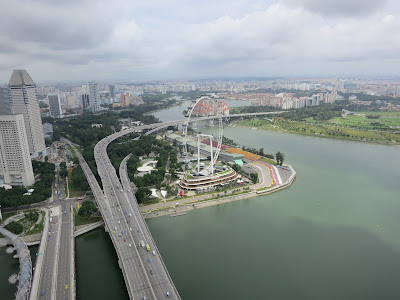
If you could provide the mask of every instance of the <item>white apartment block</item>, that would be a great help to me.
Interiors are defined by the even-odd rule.
[[[62,114],[62,110],[61,105],[60,98],[58,94],[54,94],[52,95],[48,95],[49,107],[50,115],[55,118],[60,118]]]
[[[89,99],[90,109],[94,112],[96,112],[100,110],[100,97],[98,83],[96,82],[89,82]]]
[[[33,171],[24,121],[24,117],[21,113],[17,115],[0,115],[0,175],[3,179],[5,184],[22,184],[25,186],[30,186],[34,184],[34,176]]]
[[[37,98],[36,86],[26,70],[14,70],[9,82],[9,95],[11,114],[23,114],[27,138],[28,140],[29,150],[31,154],[41,152],[45,149],[45,145],[39,105]]]

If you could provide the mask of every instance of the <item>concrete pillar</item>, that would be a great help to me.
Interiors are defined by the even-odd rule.
[[[211,174],[213,175],[214,168],[213,163],[213,151],[212,140],[212,136],[209,137],[210,141],[210,154],[211,162],[210,160],[211,168]]]
[[[198,172],[200,172],[200,135],[197,135],[198,152]]]

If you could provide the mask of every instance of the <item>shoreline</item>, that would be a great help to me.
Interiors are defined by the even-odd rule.
[[[373,144],[378,145],[393,146],[400,147],[400,143],[391,143],[375,142],[359,140],[355,139],[351,139],[340,137],[336,137],[324,135],[310,134],[306,133],[294,132],[281,129],[276,130],[272,129],[268,129],[259,127],[249,126],[241,124],[240,125],[239,122],[235,124],[237,126],[250,129],[257,128],[254,130],[258,130],[276,132],[285,133],[297,135],[314,137],[325,138],[334,140],[338,140],[356,142],[366,144]]]
[[[286,182],[268,189],[256,190],[252,190],[238,194],[228,195],[206,200],[197,200],[183,204],[177,207],[173,206],[155,211],[151,212],[144,212],[140,206],[139,208],[144,219],[154,218],[168,215],[173,216],[185,215],[187,211],[228,203],[270,194],[282,190],[291,186],[296,178],[297,173],[291,165],[287,165],[292,171],[292,173]],[[78,226],[75,228],[74,237],[77,237],[93,230],[104,226],[104,221],[102,220],[96,222]],[[41,233],[31,235],[22,237],[22,238],[28,246],[39,245],[42,238],[42,233]],[[0,248],[8,246],[8,240],[5,238],[0,238]],[[143,207],[144,210],[147,207]]]
[[[293,183],[295,179],[297,174],[295,170],[289,164],[289,166],[293,171],[293,173],[289,179],[284,183],[280,185],[276,186],[272,188],[259,191],[255,191],[255,190],[240,194],[225,196],[214,199],[197,201],[193,203],[181,205],[182,206],[172,208],[172,207],[154,212],[142,212],[143,219],[149,219],[169,215],[172,217],[172,215],[178,215],[192,210],[233,202],[251,198],[255,198],[261,196],[270,194],[290,187]]]

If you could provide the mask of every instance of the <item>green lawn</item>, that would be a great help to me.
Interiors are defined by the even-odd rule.
[[[27,232],[26,231],[26,235],[28,235],[40,233],[42,232],[44,226],[45,216],[45,212],[40,212],[41,216],[42,214],[42,219],[40,223],[35,225],[35,226],[31,231]]]
[[[266,157],[262,157],[260,160],[266,163],[274,165],[277,165],[276,161],[273,160]]]
[[[321,124],[327,124],[325,125],[333,124],[345,127],[349,127],[353,128],[371,130],[382,130],[397,131],[400,129],[390,129],[389,125],[390,126],[400,126],[400,112],[357,112],[356,115],[349,115],[345,118],[339,117],[326,121],[316,121],[311,117],[306,119],[305,121],[310,123]],[[365,116],[380,116],[376,119],[370,119]]]
[[[289,121],[282,119],[276,119],[275,123],[273,124],[265,120],[248,120],[239,122],[238,125],[241,125],[249,127],[255,127],[266,130],[276,130],[288,132],[305,135],[309,135],[359,141],[376,143],[389,144],[395,145],[400,144],[400,135],[393,132],[395,130],[386,131],[372,130],[371,122],[377,122],[377,120],[381,120],[381,118],[375,119],[367,119],[369,123],[367,124],[361,123],[365,118],[358,116],[352,116],[353,118],[343,120],[340,118],[336,118],[329,121],[312,121],[310,117],[304,122]],[[393,119],[397,120],[397,114],[393,114]],[[347,122],[347,126],[340,124],[340,122]],[[395,120],[390,124],[397,124]],[[354,125],[358,123],[358,127]]]

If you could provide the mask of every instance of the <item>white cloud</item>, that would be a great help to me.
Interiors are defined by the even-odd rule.
[[[398,5],[394,1],[378,7],[368,4],[363,13],[344,14],[359,6],[359,0],[335,2],[346,19],[333,14],[328,19],[321,9],[317,12],[308,7],[315,2],[311,0],[286,0],[282,2],[250,1],[189,2],[181,0],[123,1],[66,1],[62,2],[44,1],[27,2],[21,0],[10,3],[0,0],[3,16],[0,20],[0,82],[7,82],[13,68],[26,68],[35,80],[65,80],[170,78],[183,77],[192,78],[222,76],[266,76],[299,75],[382,74],[397,74],[396,66],[400,61],[400,22],[398,16]],[[324,9],[329,8],[333,1],[323,1],[328,4]]]

